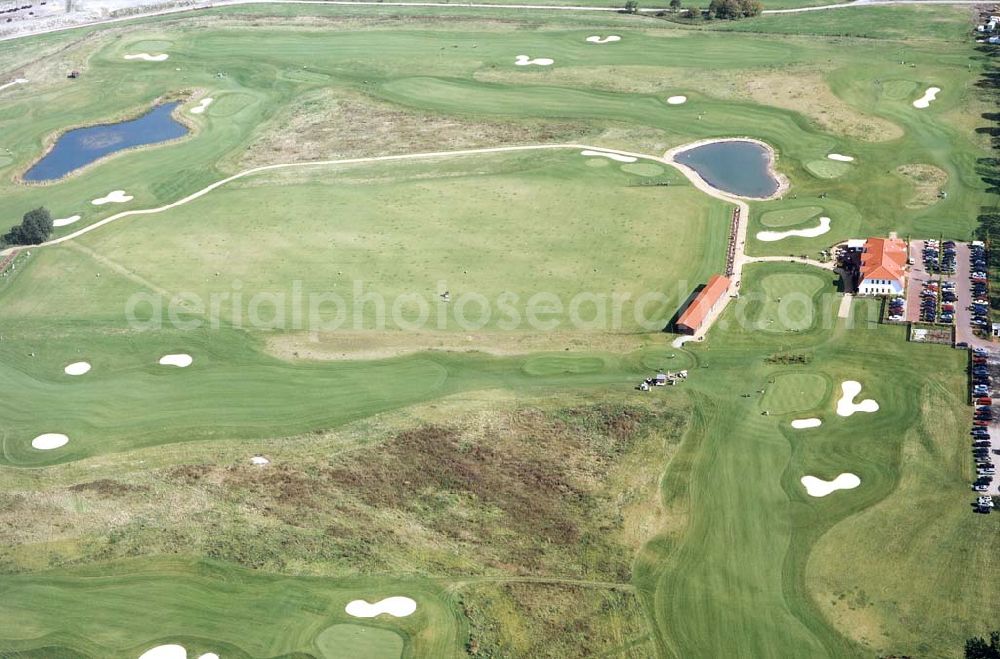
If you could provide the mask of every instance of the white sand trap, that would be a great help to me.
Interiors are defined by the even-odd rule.
[[[199,656],[198,659],[219,659],[219,655],[215,653],[206,653]]]
[[[671,105],[678,105],[686,103],[688,97],[681,95],[672,96],[667,99],[667,103]]]
[[[839,490],[845,490],[857,488],[861,483],[860,478],[854,474],[848,473],[842,473],[832,481],[825,481],[813,476],[805,476],[801,478],[801,482],[810,496],[817,497],[823,497]]]
[[[854,162],[854,157],[836,153],[827,154],[827,158],[831,160],[843,162]]]
[[[371,618],[383,613],[398,617],[405,617],[411,615],[416,609],[416,602],[411,598],[399,596],[395,596],[380,600],[373,605],[364,600],[354,600],[348,603],[344,611],[353,617]]]
[[[169,58],[169,54],[164,53],[153,55],[144,52],[142,53],[125,55],[123,59],[130,60],[139,60],[151,62],[160,62],[165,61]]]
[[[190,354],[180,353],[178,354],[168,354],[161,357],[158,363],[161,365],[176,366],[176,367],[185,368],[193,363],[193,359]]]
[[[932,101],[936,99],[936,95],[942,90],[937,87],[929,87],[921,98],[914,101],[913,106],[919,109],[927,108]]]
[[[553,64],[555,60],[548,58],[536,58],[532,59],[525,55],[516,55],[515,65],[520,66],[536,65],[543,66],[548,66]]]
[[[0,85],[0,90],[20,84],[28,83],[28,79],[20,78],[16,78],[10,82]]]
[[[843,395],[837,404],[837,415],[844,417],[850,416],[857,412],[873,413],[879,410],[879,405],[875,400],[869,399],[864,400],[858,403],[854,402],[855,397],[862,391],[862,385],[856,381],[843,381],[842,386]]]
[[[109,203],[125,203],[132,200],[134,196],[127,195],[124,190],[114,190],[107,195],[93,200],[92,205],[103,205]]]
[[[603,38],[599,36],[595,35],[586,38],[586,41],[591,43],[600,44],[612,43],[615,42],[620,41],[621,37],[617,35],[611,35]]]
[[[790,237],[801,237],[812,238],[827,233],[830,229],[830,225],[831,221],[829,217],[820,217],[818,226],[806,229],[789,230],[781,232],[771,231],[761,231],[756,234],[757,239],[764,242],[772,242],[781,240]]]
[[[804,419],[798,419],[791,421],[791,427],[795,429],[806,429],[818,427],[822,425],[822,420],[818,418],[808,418]]]
[[[81,215],[74,215],[66,218],[54,219],[53,224],[54,227],[61,227],[66,226],[72,224],[81,219]]]
[[[266,465],[270,463],[269,459],[265,457],[257,455],[251,458],[250,462],[255,465]]]
[[[85,361],[81,361],[79,362],[75,362],[68,365],[64,368],[64,372],[69,375],[76,376],[85,374],[91,370],[91,364]]]
[[[175,644],[168,644],[155,647],[143,653],[138,659],[187,659],[187,651],[183,646]]]
[[[59,433],[45,433],[36,437],[32,441],[32,447],[39,450],[51,450],[62,447],[68,443],[69,439],[66,435]]]
[[[193,114],[200,114],[204,112],[207,108],[212,103],[214,99],[210,97],[202,98],[200,102],[196,107],[191,108],[190,112]]]
[[[605,157],[620,162],[629,163],[633,163],[637,161],[637,158],[620,154],[600,151],[588,150],[583,150],[579,155],[588,156],[596,156]]]

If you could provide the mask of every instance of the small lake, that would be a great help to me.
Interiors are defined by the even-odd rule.
[[[766,148],[756,143],[743,140],[731,140],[708,144],[680,152],[675,157],[676,161],[693,169],[708,183],[719,190],[742,197],[763,198],[771,196],[779,189],[779,182],[769,171],[770,156]]]
[[[114,124],[99,125],[71,130],[59,137],[54,146],[45,156],[27,171],[23,177],[25,181],[49,181],[58,179],[107,155],[130,148],[162,142],[178,138],[188,133],[188,128],[174,119],[171,113],[181,102],[172,102],[157,106],[139,118]]]

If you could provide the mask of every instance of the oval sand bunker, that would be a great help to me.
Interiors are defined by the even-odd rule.
[[[817,497],[823,497],[839,490],[845,490],[857,488],[861,483],[860,478],[854,474],[850,473],[841,473],[832,481],[825,481],[813,476],[805,476],[801,478],[801,482],[810,496]]]
[[[615,42],[620,41],[621,37],[617,35],[611,35],[603,38],[599,36],[595,35],[586,38],[587,42],[598,44],[603,44]]]
[[[34,438],[31,443],[33,448],[40,450],[51,450],[62,447],[68,443],[69,439],[66,435],[58,433],[45,433]]]
[[[169,58],[169,54],[159,54],[153,55],[146,53],[139,53],[135,54],[124,55],[124,59],[129,60],[137,60],[153,62],[160,62],[165,61]]]
[[[756,234],[757,239],[764,242],[772,242],[781,240],[790,237],[801,237],[810,238],[819,236],[826,233],[830,230],[830,223],[831,221],[829,217],[820,217],[818,226],[806,229],[802,229],[783,231],[779,232],[775,231],[761,231]]]
[[[416,609],[416,602],[411,598],[399,596],[395,596],[383,599],[375,603],[371,604],[364,600],[353,600],[346,605],[345,612],[354,617],[370,618],[385,613],[397,617],[405,617],[411,615]]]
[[[921,98],[914,101],[912,105],[916,108],[921,109],[927,108],[931,102],[935,100],[937,95],[942,90],[938,87],[929,87]]]
[[[818,418],[809,418],[805,419],[798,419],[791,421],[791,427],[795,429],[806,429],[818,427],[822,425],[822,420]]]
[[[168,354],[161,357],[158,363],[162,365],[174,366],[182,368],[189,366],[194,361],[190,354],[180,353],[178,354]]]
[[[175,644],[167,644],[155,647],[143,653],[139,659],[187,659],[187,653],[183,646]]]
[[[588,156],[596,156],[605,157],[619,162],[628,163],[633,163],[637,161],[637,158],[616,153],[591,150],[582,150],[579,155]]]
[[[678,105],[686,103],[688,97],[681,95],[672,96],[667,99],[667,103],[671,105]]]
[[[64,368],[64,371],[67,375],[76,376],[85,374],[91,370],[91,366],[89,362],[81,361],[79,362],[75,362],[68,365]]]
[[[56,219],[53,220],[53,227],[59,227],[66,226],[75,222],[81,219],[81,215],[74,215],[66,218]]]
[[[191,114],[202,114],[207,108],[215,100],[211,97],[207,97],[202,99],[198,105],[190,109]]]
[[[827,155],[828,159],[841,162],[854,162],[854,157],[836,153],[832,153]]]
[[[555,60],[548,58],[536,58],[532,59],[527,55],[517,55],[515,61],[515,65],[520,66],[536,65],[543,66],[548,66],[553,64]]]
[[[124,190],[114,190],[105,196],[93,200],[92,205],[103,205],[109,203],[125,203],[132,200],[132,196],[126,194]]]
[[[842,384],[843,395],[837,404],[837,415],[844,417],[850,416],[857,412],[872,413],[878,411],[879,405],[875,400],[869,399],[864,400],[858,403],[853,402],[855,398],[862,391],[862,385],[856,381],[844,381]]]

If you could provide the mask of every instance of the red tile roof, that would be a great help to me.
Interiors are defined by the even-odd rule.
[[[907,263],[907,252],[905,242],[900,239],[869,238],[866,242],[861,259],[861,273],[862,279],[882,279],[902,282],[905,275],[905,267]]]
[[[695,299],[688,307],[676,322],[678,327],[695,331],[699,329],[719,300],[723,298],[727,293],[730,283],[729,279],[720,275],[712,275],[707,284],[698,294]]]

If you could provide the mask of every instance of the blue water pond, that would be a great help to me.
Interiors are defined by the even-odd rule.
[[[683,151],[676,155],[676,161],[690,167],[712,186],[727,193],[744,197],[765,198],[774,194],[779,189],[779,182],[772,174],[769,167],[770,157],[767,149],[759,144],[744,140],[729,140],[696,147]]]
[[[112,124],[93,126],[71,130],[59,137],[54,146],[45,156],[25,173],[24,180],[37,182],[56,180],[107,155],[130,148],[172,140],[187,134],[189,129],[172,117],[172,112],[181,103],[173,102],[157,106],[139,118]]]

